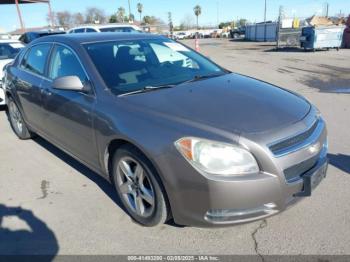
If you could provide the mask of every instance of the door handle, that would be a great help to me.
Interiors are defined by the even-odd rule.
[[[42,88],[41,93],[46,95],[47,96],[51,96],[52,94],[52,92],[47,88],[44,89],[43,90]]]

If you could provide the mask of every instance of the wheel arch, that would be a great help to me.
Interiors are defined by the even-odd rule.
[[[112,176],[112,172],[113,168],[112,164],[114,155],[117,151],[117,150],[123,146],[128,145],[132,147],[145,157],[148,161],[153,172],[155,172],[156,176],[157,176],[160,183],[160,186],[164,192],[165,196],[165,198],[169,206],[170,210],[170,215],[172,218],[172,213],[171,202],[169,199],[167,190],[166,189],[163,177],[160,171],[155,162],[152,158],[148,157],[146,153],[138,146],[134,143],[125,139],[121,138],[117,138],[112,140],[107,144],[104,155],[104,161],[105,169],[107,173],[109,179],[113,184]]]

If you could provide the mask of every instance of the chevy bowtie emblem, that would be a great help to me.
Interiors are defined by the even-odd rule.
[[[321,147],[320,143],[318,142],[310,146],[309,147],[308,149],[310,153],[315,154],[313,153],[318,153]]]

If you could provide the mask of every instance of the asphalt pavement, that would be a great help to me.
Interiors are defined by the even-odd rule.
[[[0,109],[0,254],[95,254],[259,254],[263,255],[280,254],[350,254],[350,63],[350,50],[310,52],[303,52],[296,50],[273,51],[273,43],[254,43],[216,39],[205,39],[200,41],[201,52],[228,69],[272,83],[302,94],[319,108],[327,123],[329,134],[329,151],[330,165],[327,177],[313,193],[312,197],[306,199],[284,212],[262,221],[230,227],[205,229],[192,227],[180,227],[171,223],[153,228],[146,228],[134,223],[120,207],[116,194],[110,184],[93,172],[41,138],[25,141],[18,140],[10,128],[5,112]],[[185,40],[187,44],[193,46],[195,41]]]

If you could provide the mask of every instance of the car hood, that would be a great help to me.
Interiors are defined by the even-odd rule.
[[[13,59],[3,59],[5,60],[0,60],[0,80],[2,80],[3,74],[3,69],[5,65],[13,61]]]
[[[145,93],[123,96],[129,104],[153,111],[159,114],[165,114],[170,118],[177,119],[181,118],[196,123],[221,129],[225,131],[240,133],[253,133],[262,132],[287,126],[299,121],[305,117],[310,110],[311,106],[305,99],[290,92],[267,83],[244,76],[236,74],[228,74],[219,77],[182,84],[173,88],[157,90]]]

